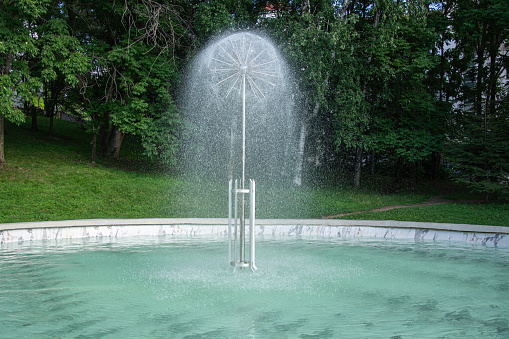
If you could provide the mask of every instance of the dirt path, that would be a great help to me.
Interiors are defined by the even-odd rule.
[[[361,211],[348,213],[344,213],[330,216],[325,216],[321,218],[326,219],[331,219],[346,216],[365,213],[370,212],[381,212],[390,210],[394,209],[424,206],[438,205],[442,204],[453,203],[464,202],[462,201],[455,201],[442,198],[443,194],[429,199],[423,203],[410,205],[397,205],[387,206],[371,210],[365,211]],[[471,202],[473,201],[468,201]]]

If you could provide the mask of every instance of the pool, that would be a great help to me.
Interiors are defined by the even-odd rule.
[[[508,338],[509,331],[509,248],[464,245],[458,242],[368,239],[363,240],[334,237],[296,236],[281,237],[265,235],[257,239],[257,270],[254,274],[248,270],[233,273],[227,262],[227,243],[224,236],[205,235],[193,236],[165,236],[69,239],[26,242],[0,249],[0,331],[2,338],[36,337],[141,338],[224,338],[228,337],[269,338],[330,338],[334,337],[357,338],[381,337],[386,338]]]

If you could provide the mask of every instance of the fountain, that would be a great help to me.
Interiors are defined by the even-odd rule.
[[[255,183],[246,188],[245,174],[271,182],[291,182],[295,165],[295,123],[290,88],[280,56],[268,41],[245,31],[216,40],[197,57],[189,77],[185,153],[188,171],[211,180],[224,179],[229,184],[229,219],[194,219],[79,220],[7,224],[0,224],[0,331],[2,338],[41,337],[145,337],[149,338],[186,337],[315,337],[452,338],[507,337],[509,333],[509,304],[506,299],[509,288],[509,240],[506,227],[386,221],[314,220],[259,220],[255,226]],[[248,203],[250,211],[250,257],[246,258],[237,234],[232,234],[231,226]],[[229,261],[237,268],[249,267],[255,274],[231,274],[224,264],[224,247],[227,234],[230,248]],[[258,238],[260,270],[255,268],[254,232]],[[237,223],[245,227],[245,218]]]
[[[187,92],[189,96],[186,102],[187,116],[192,127],[188,136],[186,158],[192,159],[192,167],[196,170],[196,164],[204,164],[206,169],[200,167],[200,176],[205,172],[216,176],[222,172],[228,179],[228,255],[230,263],[235,269],[249,267],[252,271],[256,270],[255,259],[255,181],[249,178],[249,188],[246,179],[246,163],[249,173],[263,175],[266,179],[269,172],[272,180],[284,180],[285,174],[288,178],[294,152],[292,148],[292,136],[295,124],[292,110],[291,93],[282,59],[274,46],[269,40],[252,33],[242,32],[226,36],[210,44],[198,57],[193,65]],[[246,198],[249,194],[249,259],[246,255]],[[246,148],[249,149],[249,161],[246,161]],[[196,99],[199,92],[200,100]]]

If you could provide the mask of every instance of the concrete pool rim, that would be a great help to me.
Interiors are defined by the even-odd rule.
[[[509,227],[503,226],[418,222],[383,220],[310,219],[257,219],[255,231],[257,235],[294,236],[292,235],[334,237],[340,237],[350,239],[406,239],[438,241],[457,241],[469,244],[498,247],[509,247]],[[224,218],[149,218],[147,219],[89,219],[33,222],[7,223],[0,224],[0,243],[6,243],[45,240],[52,240],[103,237],[117,237],[151,235],[167,236],[178,235],[192,236],[201,235],[213,235],[226,236],[227,232],[228,219]]]

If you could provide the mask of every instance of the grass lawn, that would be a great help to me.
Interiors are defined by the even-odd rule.
[[[454,203],[452,204],[447,204],[428,206],[422,206],[396,209],[380,212],[370,212],[346,216],[340,219],[374,220],[388,220],[411,221],[431,222],[484,225],[509,226],[509,204],[489,204],[467,203]]]
[[[47,118],[39,117],[39,132],[30,131],[28,122],[19,127],[7,122],[5,140],[5,155],[9,165],[0,169],[0,223],[12,222],[104,218],[206,217],[227,217],[227,184],[200,179],[191,180],[174,174],[167,174],[151,169],[153,164],[141,155],[141,151],[134,141],[126,137],[121,152],[122,161],[118,162],[108,162],[100,159],[95,166],[90,165],[91,137],[79,124],[56,120],[54,138],[47,137],[48,123]],[[423,185],[419,193],[403,190],[389,195],[379,188],[356,190],[350,187],[280,187],[257,181],[257,218],[314,218],[358,211],[364,211],[391,205],[407,205],[420,203],[438,193],[439,189],[429,185]],[[492,204],[486,205],[457,203],[445,205],[417,207],[374,213],[365,213],[346,217],[350,219],[383,219],[503,225],[509,225],[509,204]],[[365,185],[373,188],[377,185]]]

